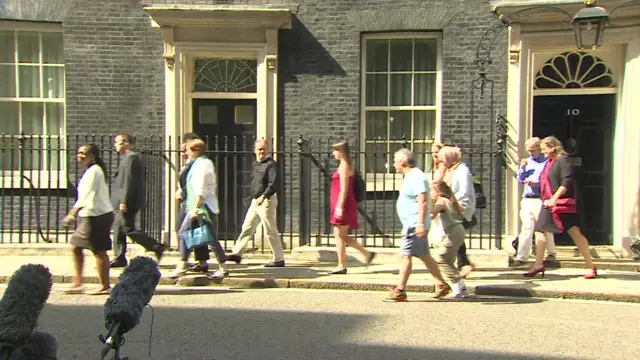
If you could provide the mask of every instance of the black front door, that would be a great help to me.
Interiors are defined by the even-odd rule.
[[[250,99],[233,100],[229,99],[193,99],[193,131],[207,141],[208,153],[215,166],[218,185],[217,193],[220,206],[220,213],[218,217],[218,236],[223,240],[233,240],[238,236],[248,204],[251,168],[254,161],[253,148],[256,124],[256,100]]]
[[[615,117],[615,95],[572,95],[570,96],[538,96],[534,97],[533,135],[542,138],[552,135],[559,139],[574,161],[577,181],[579,214],[581,218],[581,229],[591,244],[607,245],[612,244],[611,229],[612,187],[612,169],[613,133]],[[574,244],[568,235],[556,235],[556,244],[561,245]]]

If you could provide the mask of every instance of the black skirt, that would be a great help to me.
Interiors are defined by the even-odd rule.
[[[79,218],[77,226],[71,238],[70,243],[80,248],[90,250],[94,253],[112,250],[112,241],[110,236],[110,232],[114,219],[113,211],[99,216],[81,217]]]
[[[550,208],[542,207],[535,225],[535,231],[556,233],[560,234],[565,232],[575,226],[579,227],[580,220],[578,214],[558,214],[563,228],[562,232],[554,220]]]

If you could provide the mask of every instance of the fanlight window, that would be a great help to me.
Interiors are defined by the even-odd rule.
[[[568,89],[583,88],[606,87],[615,87],[614,79],[611,71],[602,60],[590,54],[582,52],[566,52],[554,57],[545,63],[541,70],[536,75],[534,89]]]
[[[253,93],[257,91],[257,60],[232,59],[195,59],[194,73],[193,92],[218,92],[241,93]]]

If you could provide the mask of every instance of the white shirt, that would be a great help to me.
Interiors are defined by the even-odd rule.
[[[211,160],[205,157],[201,157],[196,159],[190,170],[186,180],[193,190],[193,196],[200,196],[204,202],[215,215],[220,213],[217,195],[217,190],[216,175],[213,163]],[[190,194],[188,189],[187,195],[189,198]],[[194,209],[188,209],[188,211],[192,211]]]
[[[78,199],[73,208],[82,208],[78,213],[79,216],[84,217],[99,216],[114,211],[109,195],[109,191],[105,180],[105,176],[99,165],[92,165],[85,171],[80,180],[78,186]]]
[[[466,220],[470,222],[475,212],[476,202],[476,197],[473,182],[473,177],[468,167],[462,162],[455,170],[451,182],[451,188],[459,205],[465,209],[463,215]]]

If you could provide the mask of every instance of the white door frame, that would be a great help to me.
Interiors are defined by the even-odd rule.
[[[623,256],[628,250],[628,238],[633,235],[630,215],[638,205],[628,195],[625,199],[624,193],[631,191],[636,192],[640,178],[637,169],[640,158],[640,147],[637,140],[637,135],[640,131],[640,126],[636,120],[640,111],[640,105],[634,104],[634,98],[640,90],[640,33],[640,26],[624,28],[610,28],[606,30],[605,46],[595,52],[596,56],[604,58],[614,74],[617,87],[613,89],[583,89],[580,94],[616,93],[617,97],[616,122],[614,132],[613,158],[612,235],[614,248],[622,251]],[[522,190],[515,177],[519,160],[525,153],[524,142],[532,134],[533,106],[533,99],[535,95],[551,94],[568,95],[576,92],[559,90],[533,90],[533,79],[539,67],[544,63],[541,59],[534,62],[535,54],[570,51],[576,51],[573,33],[569,31],[523,32],[520,24],[514,24],[509,29],[509,49],[519,51],[520,56],[512,57],[508,67],[507,111],[509,144],[516,144],[508,147],[507,152],[509,167],[506,178],[506,188],[505,230],[507,239],[517,235],[520,224],[518,211]]]

